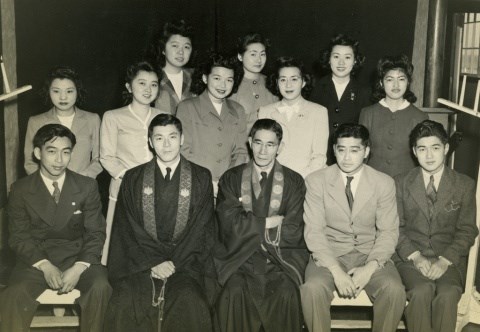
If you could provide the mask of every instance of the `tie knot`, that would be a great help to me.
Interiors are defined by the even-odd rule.
[[[53,184],[54,189],[59,190],[58,182],[57,181],[53,181],[52,186]]]
[[[166,169],[167,174],[166,172],[165,178],[167,181],[170,180],[171,173],[171,169],[172,168],[168,167]]]
[[[347,186],[350,185],[350,184],[354,178],[353,176],[347,176]]]
[[[266,180],[268,175],[267,176],[267,172],[262,171],[261,173],[261,177],[263,181]]]

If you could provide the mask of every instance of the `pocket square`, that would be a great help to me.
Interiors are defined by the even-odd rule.
[[[82,214],[82,211],[81,210],[77,210],[76,211],[75,210],[73,214],[75,215],[80,214]]]

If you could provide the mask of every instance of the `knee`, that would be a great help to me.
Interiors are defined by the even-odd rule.
[[[452,286],[450,287],[443,287],[440,292],[439,290],[437,293],[435,297],[436,301],[440,302],[441,303],[457,304],[461,296],[461,289],[458,287]]]
[[[418,284],[413,288],[408,291],[408,293],[410,301],[414,301],[418,299],[423,299],[426,301],[431,302],[433,299],[435,292],[435,288],[434,283],[430,282],[423,282],[425,283],[420,283]]]
[[[333,298],[334,285],[329,285],[329,283],[323,281],[318,279],[310,279],[300,286],[300,289],[302,298],[323,298],[330,299],[330,303]]]
[[[382,286],[381,290],[383,294],[384,294],[390,298],[395,299],[399,302],[401,302],[405,303],[406,299],[406,295],[405,288],[401,281],[396,279],[391,278],[387,278],[389,279],[386,279]]]

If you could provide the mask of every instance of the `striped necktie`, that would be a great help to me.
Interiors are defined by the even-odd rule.
[[[56,204],[58,204],[60,199],[60,195],[61,193],[58,184],[57,180],[56,182],[55,180],[52,184],[54,188],[54,190],[52,194],[53,199],[55,200]]]
[[[353,195],[351,189],[351,183],[354,178],[353,176],[347,176],[347,182],[346,186],[345,191],[347,198],[348,203],[350,208],[350,210],[352,210],[354,201]]]

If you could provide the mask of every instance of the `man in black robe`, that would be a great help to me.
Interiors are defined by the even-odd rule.
[[[220,283],[223,287],[216,303],[216,319],[222,331],[259,331],[262,326],[265,331],[301,331],[303,319],[300,300],[299,285],[303,283],[303,277],[308,255],[303,237],[303,205],[305,190],[303,178],[297,173],[281,165],[275,158],[281,147],[282,127],[272,119],[260,119],[253,125],[249,140],[250,146],[253,152],[253,160],[246,164],[235,167],[225,172],[220,180],[217,201],[217,215],[220,231],[220,241],[215,254],[215,262]]]
[[[169,114],[162,114],[155,117],[151,122],[148,130],[150,146],[155,150],[156,157],[149,162],[129,170],[124,176],[119,195],[113,224],[108,268],[113,290],[113,294],[106,316],[105,331],[187,331],[212,331],[210,310],[205,290],[205,279],[214,276],[212,253],[214,228],[213,193],[211,174],[208,170],[186,160],[179,153],[183,138],[181,121]]]

